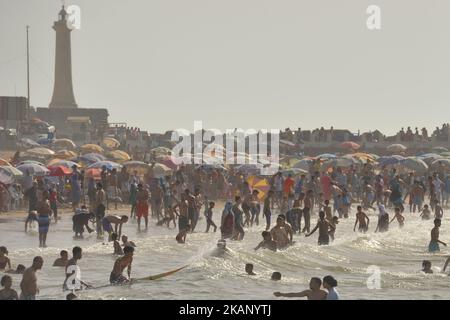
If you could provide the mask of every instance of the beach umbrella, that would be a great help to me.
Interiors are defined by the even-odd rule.
[[[4,171],[2,167],[0,167],[0,183],[5,184],[3,185],[8,185],[14,182],[14,176],[12,176],[9,172],[5,171]]]
[[[106,148],[111,149],[116,149],[120,146],[120,142],[116,139],[114,138],[108,137],[103,139],[102,143]]]
[[[330,154],[327,153],[319,155],[315,158],[325,160],[329,159],[333,159],[337,158],[337,156],[333,154]]]
[[[58,177],[71,175],[73,172],[72,170],[66,167],[62,166],[55,166],[51,167],[48,167],[49,171],[50,169],[49,176]]]
[[[440,154],[440,155],[446,158],[449,158],[450,156],[450,152],[443,152],[441,153]]]
[[[433,152],[436,152],[441,154],[441,153],[445,152],[449,152],[449,149],[444,147],[439,146],[437,147],[432,148]]]
[[[146,163],[139,161],[130,161],[123,163],[123,165],[127,170],[129,172],[137,171],[139,175],[145,175],[149,170],[149,165]]]
[[[344,149],[356,150],[360,148],[360,145],[354,142],[350,141],[346,141],[342,143],[339,146]]]
[[[287,169],[281,170],[282,175],[286,177],[290,174],[293,176],[298,176],[304,174],[308,174],[308,171],[302,169],[296,168],[291,168]]]
[[[0,166],[0,182],[6,185],[10,184],[14,182],[16,178],[20,178],[24,174],[22,172],[11,166]]]
[[[23,160],[25,161],[21,161],[19,164],[19,165],[28,164],[34,164],[39,165],[44,167],[46,166],[42,163],[38,161],[32,160]]]
[[[308,171],[310,170],[310,166],[312,165],[313,161],[312,159],[303,159],[294,164],[293,168],[297,168],[302,169]]]
[[[31,175],[36,176],[44,176],[48,174],[50,172],[49,171],[45,166],[37,164],[29,163],[25,163],[27,164],[22,164],[18,166],[17,165],[17,169],[21,171],[22,173],[26,173],[28,171]]]
[[[428,154],[423,154],[418,157],[419,158],[423,160],[427,165],[430,165],[436,160],[445,158],[443,156],[435,153],[426,153]]]
[[[287,156],[280,159],[280,165],[285,168],[292,168],[296,163],[300,161],[300,158],[295,156]]]
[[[68,139],[55,139],[52,145],[53,149],[58,150],[72,150],[76,149],[77,146],[76,145],[72,140]]]
[[[354,158],[358,159],[365,162],[370,161],[374,161],[376,160],[374,156],[374,155],[366,153],[355,153],[353,154],[349,154],[345,156],[350,156]]]
[[[410,157],[403,160],[399,163],[399,166],[419,173],[423,173],[427,172],[428,168],[428,166],[422,159],[414,157]]]
[[[161,155],[156,158],[156,162],[163,164],[170,168],[174,170],[175,168],[176,170],[177,166],[174,162],[172,158],[172,156],[166,155]]]
[[[401,144],[392,144],[387,147],[387,149],[388,151],[393,152],[402,152],[408,149],[407,148],[407,147]]]
[[[52,144],[54,140],[52,139],[46,138],[42,138],[35,141],[40,145],[45,145],[47,146]]]
[[[432,168],[439,168],[437,167],[442,166],[446,168],[450,168],[450,159],[449,159],[443,158],[445,159],[438,159],[434,161],[431,165]]]
[[[351,158],[347,158],[341,157],[336,159],[332,159],[325,161],[322,165],[322,169],[326,169],[332,167],[350,167],[350,166],[358,163],[359,162],[355,159],[350,157]]]
[[[97,153],[90,153],[82,155],[78,158],[79,161],[84,162],[90,164],[101,161],[105,161],[107,160],[105,156],[102,155]]]
[[[402,161],[406,159],[405,158],[399,155],[393,155],[391,156],[385,156],[381,157],[378,159],[378,163],[382,166],[390,165],[394,165],[398,164]]]
[[[268,193],[270,189],[270,185],[267,179],[258,177],[256,176],[251,176],[246,179],[252,191],[254,190],[258,190],[259,191],[258,196],[259,200],[263,200],[266,196]]]
[[[171,150],[165,147],[158,147],[150,150],[150,153],[156,156],[163,155],[170,155],[172,153]]]
[[[27,148],[40,147],[40,145],[35,141],[31,139],[27,138],[23,138],[19,140],[18,145],[23,148]]]
[[[5,171],[6,171],[10,174],[15,177],[19,177],[23,176],[23,175],[22,171],[21,171],[16,168],[12,166],[1,166],[1,168]]]
[[[87,169],[95,168],[100,169],[101,169],[105,166],[108,170],[117,169],[119,169],[123,166],[115,162],[109,161],[98,161],[100,162],[96,162],[88,166]]]
[[[37,148],[33,148],[26,151],[26,154],[37,157],[49,157],[54,155],[56,153],[52,150],[47,148],[41,147]]]
[[[71,159],[77,157],[77,153],[73,151],[65,149],[63,149],[58,151],[57,151],[54,156],[60,159]]]
[[[0,166],[11,166],[10,162],[4,159],[0,158]]]
[[[88,178],[94,178],[96,180],[100,180],[101,178],[101,169],[97,168],[90,168],[85,171],[85,177]]]
[[[65,160],[58,159],[54,159],[50,161],[47,164],[48,167],[55,167],[62,166],[70,169],[74,167],[72,166],[80,167],[76,162]]]
[[[127,153],[121,150],[113,150],[115,151],[108,152],[106,156],[107,156],[107,158],[113,161],[119,162],[123,162],[130,161],[131,159],[130,155]]]
[[[173,171],[168,167],[164,165],[159,163],[154,163],[156,164],[150,165],[150,170],[155,178],[159,178],[164,177],[168,175],[171,175]]]
[[[100,153],[100,154],[104,152],[104,150],[101,146],[94,144],[86,144],[82,146],[81,145],[80,149],[83,154],[96,153]]]

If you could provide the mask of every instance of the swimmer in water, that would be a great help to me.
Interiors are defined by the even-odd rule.
[[[245,266],[245,270],[248,275],[256,275],[253,271],[254,266],[252,265],[254,264],[247,263]]]
[[[268,231],[263,231],[262,233],[263,241],[259,243],[257,247],[254,249],[255,251],[261,248],[265,248],[275,252],[277,251],[277,245],[275,241],[273,241],[272,236],[272,234]]]
[[[77,265],[78,259],[79,261],[82,257],[82,249],[77,246],[72,249],[72,257],[67,263],[65,270],[66,279],[64,281],[63,286],[63,290],[72,290],[67,287],[67,282],[76,271],[77,270],[78,270]],[[92,286],[80,280],[80,285],[82,285],[78,288],[75,288],[75,290],[81,290],[83,285],[87,288],[92,288]],[[71,286],[75,285],[75,278],[74,280],[73,278]]]
[[[434,225],[435,225],[431,231],[431,239],[428,247],[428,251],[431,253],[434,252],[438,252],[440,251],[439,244],[440,243],[444,245],[445,246],[447,246],[447,244],[439,240],[439,228],[441,225],[441,220],[439,219],[435,219],[434,221]]]
[[[423,220],[427,220],[431,219],[431,210],[430,212],[429,207],[428,205],[424,205],[424,207],[420,215],[420,216],[422,219]]]
[[[4,289],[0,290],[0,300],[19,300],[19,298],[17,292],[13,289],[11,289],[12,285],[12,280],[11,276],[7,275],[4,275],[1,279],[0,283],[1,285]]]
[[[39,292],[37,284],[37,279],[36,272],[42,268],[44,261],[42,257],[36,256],[33,260],[32,266],[25,270],[20,284],[21,292],[20,296],[20,300],[36,300],[36,296]]]
[[[435,203],[434,210],[435,214],[435,218],[438,219],[442,219],[443,215],[443,210],[441,206],[440,205],[438,200],[436,200]]]
[[[53,266],[56,267],[65,267],[68,261],[68,252],[66,250],[62,250],[60,253],[60,258],[58,258],[54,261]]]
[[[310,283],[310,289],[295,293],[288,293],[274,292],[275,297],[286,297],[290,298],[297,297],[307,297],[309,301],[310,300],[326,300],[327,298],[327,292],[325,291],[320,289],[322,284],[322,280],[319,278],[313,277],[315,278],[311,278]]]
[[[126,235],[122,235],[121,239],[122,241],[122,245],[123,247],[128,246],[137,247],[135,243],[132,241],[128,241],[128,237]]]
[[[112,254],[119,255],[123,255],[124,253],[120,244],[118,240],[118,235],[116,233],[112,233],[111,236],[111,240],[113,241],[114,253]]]
[[[12,274],[23,274],[25,270],[26,269],[24,265],[20,264],[19,264],[16,269],[17,270],[8,270],[7,273]]]
[[[176,237],[176,241],[181,244],[184,244],[186,240],[187,233],[191,230],[191,227],[189,223],[184,229],[180,230]]]
[[[271,276],[271,280],[276,281],[280,281],[281,279],[281,273],[279,272],[273,272]]]
[[[11,264],[10,259],[6,256],[8,255],[8,251],[6,247],[5,246],[1,246],[0,249],[0,270],[10,270],[11,268]],[[8,269],[6,269],[6,266],[8,266]]]
[[[318,229],[319,229],[319,233],[318,244],[321,245],[328,245],[329,243],[329,229],[333,230],[334,228],[325,218],[325,212],[320,210],[319,215],[319,220],[317,223],[316,227],[309,233],[305,235],[305,237],[309,237],[310,236]]]
[[[426,260],[425,259],[422,263],[422,272],[426,273],[427,274],[432,274],[433,272],[433,270],[431,268],[432,265],[430,261]]]
[[[368,230],[369,222],[370,222],[369,218],[366,213],[362,211],[362,206],[357,206],[356,220],[355,223],[353,230],[354,232],[355,230],[357,225],[359,224],[358,231],[364,233],[366,233]]]
[[[124,256],[120,257],[115,261],[113,269],[110,275],[110,284],[120,284],[127,283],[131,281],[131,273],[133,257],[134,249],[133,247],[128,246],[124,248]],[[128,278],[122,274],[125,269],[127,269]]]
[[[402,216],[400,208],[396,207],[395,208],[395,212],[394,216],[391,220],[390,223],[392,223],[396,218],[399,224],[399,227],[402,228],[404,226],[404,222],[405,220],[404,216]]]
[[[335,236],[336,227],[339,222],[339,218],[337,216],[333,216],[332,220],[330,222],[331,226],[333,226],[333,228],[330,228],[329,232],[329,236],[332,242],[333,240],[334,242]]]

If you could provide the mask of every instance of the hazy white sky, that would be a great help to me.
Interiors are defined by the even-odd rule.
[[[203,120],[205,128],[296,128],[313,129],[320,126],[368,130],[380,129],[386,133],[393,133],[403,126],[426,126],[430,129],[450,120],[450,0],[165,0],[67,0],[65,4],[78,4],[81,9],[81,30],[72,31],[72,56],[75,97],[80,107],[109,108],[111,122],[124,122],[156,133],[177,127],[193,130],[193,120]],[[60,0],[0,0],[0,95],[26,95],[25,25],[30,25],[31,47],[31,101],[33,106],[46,107],[50,102],[53,86],[55,32],[51,28],[61,6]],[[382,12],[382,31],[369,31],[366,27],[366,8],[372,4],[380,5]]]

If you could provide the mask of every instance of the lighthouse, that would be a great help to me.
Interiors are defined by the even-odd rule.
[[[51,109],[74,109],[78,107],[74,96],[72,80],[71,48],[71,30],[67,25],[67,19],[68,15],[64,5],[63,5],[58,17],[58,21],[55,21],[53,27],[56,33],[55,60],[55,71],[53,95],[49,107]]]

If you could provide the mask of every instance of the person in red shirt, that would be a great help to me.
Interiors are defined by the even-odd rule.
[[[295,182],[293,178],[292,179],[292,174],[289,174],[287,178],[286,178],[284,182],[283,189],[285,195],[289,195],[292,191],[293,193],[293,189]]]

